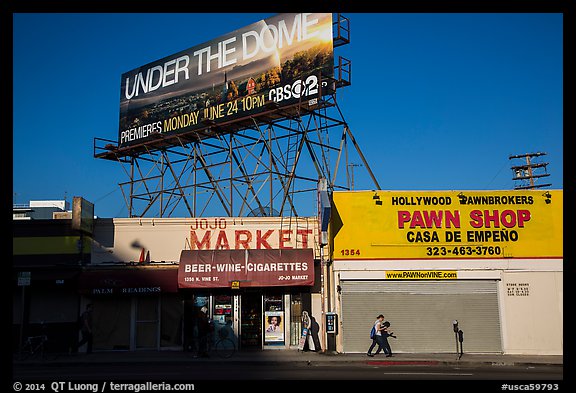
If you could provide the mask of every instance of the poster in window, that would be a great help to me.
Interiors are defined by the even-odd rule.
[[[266,345],[276,345],[284,343],[284,311],[265,311],[265,327],[266,325],[264,341]]]

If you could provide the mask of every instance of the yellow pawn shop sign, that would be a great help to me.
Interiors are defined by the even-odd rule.
[[[333,192],[333,217],[330,232],[334,240],[334,260],[367,259],[488,259],[515,258],[563,258],[563,190],[514,190],[510,191],[393,191]]]

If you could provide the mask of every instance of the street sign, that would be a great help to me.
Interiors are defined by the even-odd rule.
[[[29,286],[31,281],[31,272],[19,272],[18,275],[18,286]]]

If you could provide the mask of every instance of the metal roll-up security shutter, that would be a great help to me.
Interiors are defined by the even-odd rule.
[[[452,320],[458,320],[459,327],[463,332],[463,351],[477,353],[497,353],[502,351],[497,285],[496,280],[462,280],[452,281],[341,281],[341,317],[343,340],[343,351],[349,353],[366,352],[371,343],[369,332],[378,315],[382,313],[389,322],[398,339],[388,338],[393,352],[418,353],[435,353],[456,352],[456,339],[452,325]]]

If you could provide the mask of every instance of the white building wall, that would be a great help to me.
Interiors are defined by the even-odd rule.
[[[506,353],[517,354],[563,355],[563,271],[542,272],[534,271],[525,271],[523,272],[503,272],[500,291],[502,321],[504,333],[503,338]]]
[[[540,355],[563,355],[563,259],[503,259],[485,260],[373,260],[333,261],[334,284],[338,285],[341,280],[386,280],[386,271],[397,270],[442,270],[457,271],[457,280],[490,279],[499,280],[499,306],[503,352],[507,354]],[[333,301],[337,312],[340,313],[339,297],[337,291],[333,295]],[[338,349],[342,349],[342,335],[337,340]]]
[[[92,250],[92,264],[111,262],[138,262],[143,247],[150,255],[150,261],[178,262],[182,250],[195,249],[194,241],[191,237],[191,231],[195,230],[198,242],[202,240],[206,231],[210,231],[210,249],[215,249],[218,242],[218,237],[222,230],[231,250],[236,248],[236,231],[246,231],[240,237],[245,240],[248,232],[251,237],[250,248],[257,248],[256,240],[258,231],[265,235],[266,231],[273,230],[265,239],[271,248],[282,248],[280,244],[287,248],[304,248],[303,236],[296,231],[311,231],[307,236],[307,246],[315,249],[316,258],[319,255],[317,221],[315,217],[311,218],[253,217],[246,218],[139,218],[97,219],[95,223]]]
[[[29,206],[30,207],[32,208],[37,207],[53,207],[58,208],[64,211],[64,210],[68,210],[70,207],[69,202],[68,202],[64,200],[43,200],[41,201],[30,201]]]

